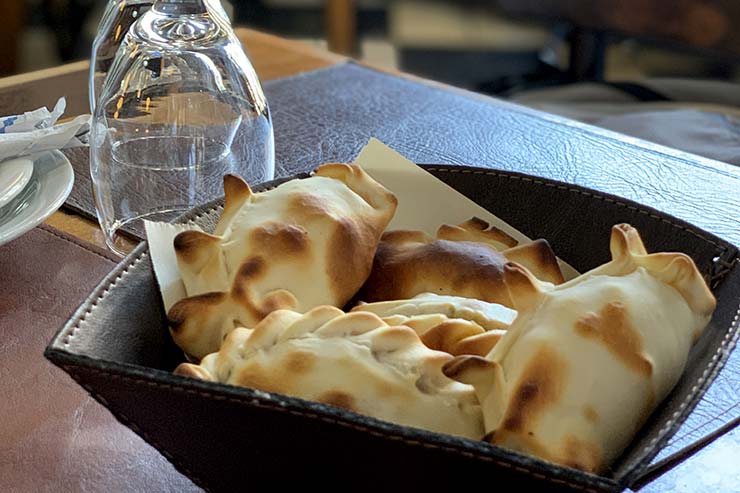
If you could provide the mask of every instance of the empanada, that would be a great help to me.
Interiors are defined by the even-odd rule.
[[[458,226],[443,225],[438,230],[436,239],[420,231],[392,231],[384,233],[378,247],[370,276],[357,297],[359,301],[370,302],[405,299],[427,292],[478,299],[511,307],[511,300],[503,283],[503,268],[507,261],[515,261],[527,267],[542,281],[560,285],[564,280],[555,255],[546,240],[537,240],[527,244],[517,245],[514,239],[480,219],[474,218]]]
[[[516,312],[504,306],[473,299],[451,296],[441,296],[430,293],[423,293],[411,299],[360,304],[351,311],[368,311],[376,314],[390,325],[404,325],[412,328],[429,348],[447,352],[453,355],[486,355],[503,335],[516,316]]]
[[[444,371],[449,377],[474,385],[482,405],[487,435],[492,443],[561,464],[591,472],[601,472],[619,456],[654,409],[676,384],[685,366],[689,350],[708,323],[717,303],[690,257],[681,253],[647,253],[637,231],[629,225],[621,224],[612,229],[611,243],[612,261],[559,286],[541,283],[526,269],[513,263],[506,266],[505,280],[519,315],[502,339],[486,357],[463,356],[446,365]]]
[[[442,374],[441,366],[453,358],[448,354],[427,349],[410,327],[391,327],[374,314],[367,312],[344,313],[338,308],[323,306],[312,309],[304,315],[286,310],[272,312],[252,330],[237,327],[227,336],[219,352],[206,356],[199,365],[183,363],[175,370],[178,374],[303,398],[328,404],[395,423],[476,439],[483,437],[482,415],[473,388],[450,379]]]
[[[344,306],[368,277],[379,238],[394,214],[397,202],[395,196],[357,166],[344,164],[328,164],[318,168],[311,178],[292,180],[265,192],[253,193],[245,181],[229,175],[224,179],[225,201],[223,213],[213,235],[191,230],[176,236],[174,243],[178,266],[189,297],[176,303],[168,312],[172,335],[176,343],[192,357],[199,358],[217,350],[226,334],[236,326],[253,326],[275,309],[289,309],[302,312],[319,305]]]

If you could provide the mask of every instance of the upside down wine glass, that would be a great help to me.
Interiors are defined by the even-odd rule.
[[[155,0],[109,0],[99,23],[93,43],[90,63],[89,86],[89,101],[91,113],[93,112],[105,77],[109,70],[116,53],[123,39],[128,32],[132,24],[151,7]],[[218,19],[229,25],[229,18],[224,10],[220,0],[206,0],[205,3],[210,13]]]
[[[220,196],[224,174],[235,173],[245,177],[250,184],[272,179],[274,174],[274,149],[272,123],[266,99],[254,70],[230,26],[210,13],[205,0],[156,0],[150,9],[136,20],[124,38],[107,74],[96,105],[91,129],[90,162],[98,218],[109,248],[120,254],[128,253],[120,236],[122,231],[142,235],[144,219],[168,221],[194,206]]]

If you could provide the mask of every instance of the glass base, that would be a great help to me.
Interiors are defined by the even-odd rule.
[[[161,211],[155,211],[117,222],[109,229],[102,227],[106,244],[111,251],[122,258],[129,254],[139,243],[139,239],[134,234],[120,230],[126,226],[140,232],[140,236],[144,237],[144,220],[163,222],[169,222],[189,210],[189,206]]]

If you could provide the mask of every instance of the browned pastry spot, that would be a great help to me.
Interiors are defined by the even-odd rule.
[[[501,429],[510,432],[526,433],[529,429],[534,429],[536,420],[552,405],[558,402],[562,395],[565,382],[567,363],[559,354],[549,347],[544,346],[539,348],[523,371],[517,383],[512,388],[512,398],[502,421]]]
[[[202,310],[214,305],[224,302],[228,297],[228,293],[217,292],[213,293],[207,293],[187,298],[181,300],[171,307],[167,314],[169,326],[174,334],[178,333],[182,326],[189,318],[191,314],[197,314]]]
[[[236,175],[229,174],[225,175],[223,180],[224,184],[224,195],[227,203],[236,200],[242,200],[251,195],[251,190],[247,182],[241,177]]]
[[[582,409],[583,416],[591,423],[595,423],[599,421],[599,416],[597,412],[593,407],[589,405],[585,405]]]
[[[326,253],[327,257],[327,272],[333,292],[338,296],[344,295],[339,304],[340,306],[349,301],[352,294],[345,296],[350,290],[347,286],[358,286],[368,277],[372,267],[373,257],[364,255],[363,252],[371,251],[379,239],[374,233],[375,228],[371,225],[366,223],[361,219],[343,218],[337,222]]]
[[[266,294],[257,304],[253,303],[255,296],[250,292],[251,281],[264,275],[265,269],[264,260],[260,257],[253,257],[244,262],[237,273],[231,291],[208,293],[189,297],[179,301],[171,307],[167,315],[173,337],[178,345],[189,344],[194,337],[198,337],[202,326],[207,320],[216,321],[219,327],[229,327],[235,323],[242,325],[244,320],[260,320],[273,311],[284,308],[294,308],[295,300],[292,294],[284,290],[277,290]],[[213,343],[220,342],[221,334],[210,333]],[[196,357],[202,357],[206,354],[200,354]]]
[[[445,376],[463,383],[474,385],[484,382],[489,382],[491,378],[491,372],[496,368],[497,364],[480,356],[464,355],[454,358],[442,366],[442,371]]]
[[[243,205],[248,201],[252,194],[250,187],[243,178],[235,175],[224,175],[224,202],[223,211],[218,221],[214,234],[218,236],[222,235],[227,228],[232,222]]]
[[[316,356],[312,353],[304,351],[293,351],[285,356],[283,363],[287,371],[294,374],[302,374],[309,373],[315,364],[316,362]]]
[[[575,322],[575,331],[582,336],[600,342],[629,368],[639,374],[649,377],[652,373],[652,364],[643,353],[643,343],[641,334],[631,325],[626,306],[619,302],[612,302],[605,305],[598,314],[590,312]]]
[[[251,233],[251,239],[253,243],[255,251],[262,252],[270,252],[270,255],[277,255],[290,257],[308,253],[308,232],[302,227],[290,224],[276,223],[267,223],[254,228]]]
[[[561,457],[556,457],[554,461],[573,468],[592,473],[598,472],[602,467],[602,451],[596,444],[580,439],[568,434],[563,440]]]
[[[693,311],[705,317],[710,317],[716,306],[716,300],[691,257],[683,253],[671,252],[661,252],[648,255],[644,245],[637,230],[628,224],[613,225],[610,243],[610,249],[614,261],[629,262],[636,262],[649,270],[653,276],[676,289],[686,301]],[[695,328],[694,343],[700,332],[700,328]]]
[[[406,299],[425,292],[431,292],[441,295],[453,295],[479,299],[484,301],[510,306],[511,302],[503,283],[503,266],[506,261],[505,257],[482,243],[437,240],[409,249],[400,247],[383,240],[377,249],[372,271],[363,289],[361,299],[368,302],[402,299]]]
[[[258,279],[266,274],[266,268],[265,261],[262,257],[256,256],[247,259],[240,267],[235,276],[230,294],[231,299],[237,302],[256,320],[260,320],[269,312],[263,307],[254,306],[254,296],[251,290],[252,281]]]
[[[300,217],[304,216],[311,217],[317,217],[321,218],[326,216],[331,215],[331,205],[317,196],[310,193],[296,193],[291,198],[287,205],[287,213],[289,217],[296,216]]]
[[[547,241],[543,239],[539,239],[529,243],[505,250],[503,254],[509,260],[523,265],[531,271],[539,280],[553,283],[557,285],[562,284],[565,280],[563,275],[559,267],[557,259],[552,249]]]
[[[174,249],[177,254],[179,259],[187,264],[193,264],[199,260],[209,260],[212,247],[218,248],[221,240],[219,237],[207,234],[199,231],[192,230],[182,232],[175,236],[173,243]]]
[[[261,318],[276,310],[283,309],[291,309],[295,307],[296,299],[289,291],[281,289],[271,292],[263,297],[260,305],[255,307],[253,312],[257,314]],[[246,309],[250,309],[246,302],[243,306]]]
[[[437,238],[455,241],[471,241],[486,242],[491,241],[499,243],[509,247],[514,247],[519,243],[515,239],[501,230],[489,224],[485,221],[477,217],[474,217],[456,226],[452,225],[441,225],[437,232]]]
[[[317,400],[324,403],[348,410],[355,410],[355,401],[354,397],[345,392],[338,390],[331,390],[320,395]]]
[[[423,232],[402,230],[388,232],[383,235],[375,255],[370,275],[357,297],[360,301],[371,302],[407,299],[426,292],[437,294],[473,298],[512,307],[512,301],[503,279],[504,264],[509,261],[515,261],[529,269],[537,279],[559,285],[564,279],[554,253],[545,240],[538,240],[499,252],[496,247],[516,243],[512,238],[481,220],[474,218],[457,226],[443,225],[439,228],[436,239]]]
[[[431,328],[421,335],[421,339],[424,344],[431,349],[442,351],[455,355],[453,351],[459,341],[465,338],[483,333],[483,329],[472,324],[468,323],[463,323],[453,320],[449,320]]]
[[[263,258],[258,256],[254,256],[244,260],[235,276],[234,284],[236,285],[241,282],[261,277],[265,269],[265,262]]]
[[[341,163],[327,163],[317,168],[315,174],[319,176],[334,178],[344,182],[356,193],[373,208],[387,210],[389,213],[388,220],[390,220],[398,204],[398,200],[393,193],[381,186],[375,187],[368,187],[356,186],[367,179],[367,175],[360,166]]]
[[[247,182],[242,177],[228,174],[224,176],[224,210],[225,212],[235,207],[239,208],[244,201],[251,195],[251,190]]]
[[[512,302],[511,307],[519,311],[523,311],[533,309],[542,295],[539,284],[532,274],[525,268],[512,262],[505,265],[504,274],[505,283]]]
[[[457,342],[448,352],[454,355],[473,355],[486,356],[501,339],[506,332],[503,330],[492,330],[468,337]]]
[[[611,254],[614,260],[621,260],[632,255],[646,255],[647,252],[637,230],[628,224],[622,223],[613,226],[610,238],[610,248]]]
[[[256,362],[252,361],[240,369],[233,379],[233,384],[239,386],[248,387],[268,392],[287,394],[291,394],[290,386],[288,382],[294,382],[296,378],[288,378],[280,372],[272,371],[263,367]]]
[[[277,290],[264,294],[261,300],[256,297],[252,291],[254,282],[268,273],[263,257],[253,257],[246,260],[241,266],[235,277],[229,297],[233,305],[228,308],[225,304],[220,307],[214,307],[214,310],[227,310],[235,317],[234,306],[238,307],[239,311],[245,312],[253,320],[260,320],[274,310],[294,308],[296,299],[288,290]]]

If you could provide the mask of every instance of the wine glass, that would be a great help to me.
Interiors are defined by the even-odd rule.
[[[95,110],[96,100],[114,57],[123,39],[136,19],[150,9],[155,0],[109,0],[99,23],[93,43],[90,63],[89,86],[89,102],[91,113]],[[205,4],[209,11],[216,19],[229,24],[229,19],[222,5],[220,0],[206,0]]]
[[[91,171],[98,218],[109,248],[120,254],[126,253],[125,242],[120,241],[121,228],[129,232],[142,233],[142,219],[168,221],[194,206],[222,195],[223,174],[234,173],[244,176],[251,184],[266,181],[274,177],[274,148],[272,124],[267,102],[253,68],[230,26],[210,13],[205,0],[156,0],[149,10],[138,18],[125,36],[106,77],[93,115],[90,149]]]

